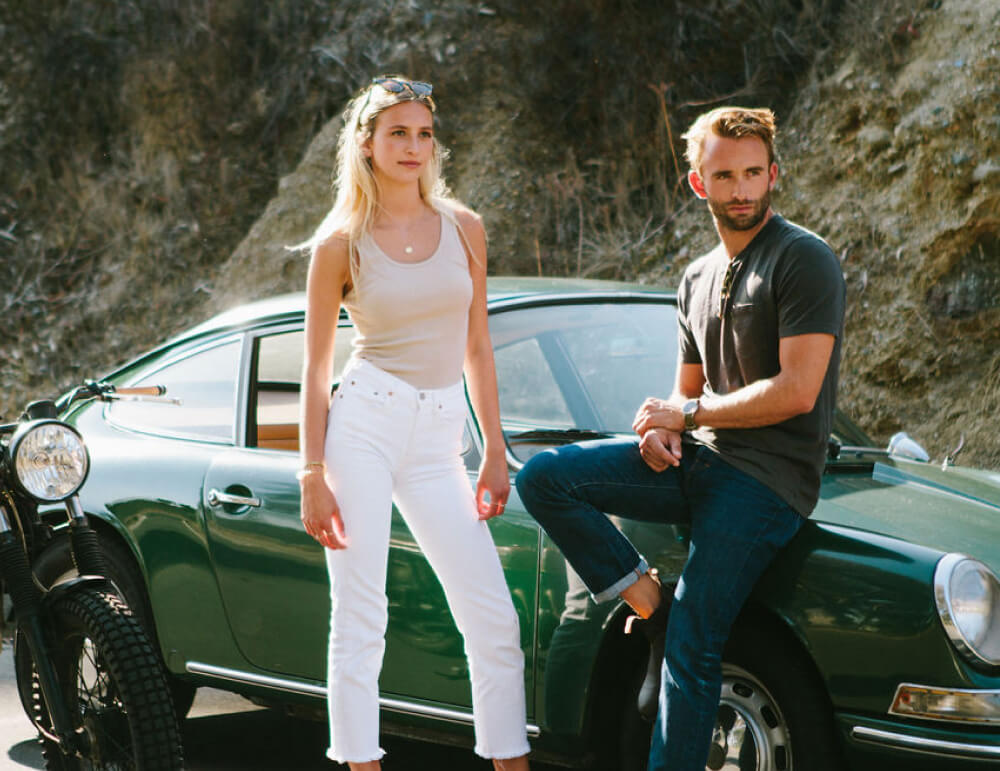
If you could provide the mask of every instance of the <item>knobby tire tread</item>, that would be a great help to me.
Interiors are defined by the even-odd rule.
[[[180,733],[173,705],[160,661],[141,626],[122,599],[112,591],[81,589],[60,598],[50,609],[59,638],[54,652],[56,667],[62,681],[71,672],[74,676],[71,683],[63,682],[63,689],[75,694],[77,665],[72,658],[78,658],[83,639],[91,639],[126,715],[132,750],[131,759],[109,766],[113,768],[130,768],[136,771],[176,771],[184,768]],[[45,767],[51,771],[79,771],[105,767],[104,763],[96,765],[89,760],[65,755],[55,743],[41,736]],[[36,676],[33,685],[35,719],[48,728],[48,716]]]

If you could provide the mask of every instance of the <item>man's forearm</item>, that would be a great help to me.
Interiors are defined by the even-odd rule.
[[[796,416],[810,411],[814,403],[801,398],[798,392],[779,378],[768,378],[754,383],[729,394],[702,398],[694,419],[696,425],[723,429],[736,428],[755,428],[777,424]]]

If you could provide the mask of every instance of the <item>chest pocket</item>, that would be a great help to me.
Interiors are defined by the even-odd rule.
[[[751,303],[733,303],[729,315],[735,359],[745,385],[761,379],[774,376],[779,370],[777,330]]]

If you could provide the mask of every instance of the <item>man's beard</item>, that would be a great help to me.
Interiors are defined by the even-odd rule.
[[[770,192],[768,189],[761,198],[754,201],[740,202],[746,204],[753,204],[751,212],[734,216],[729,214],[726,208],[734,202],[725,203],[709,198],[708,202],[710,210],[721,227],[733,231],[744,231],[753,229],[762,222],[770,206]]]

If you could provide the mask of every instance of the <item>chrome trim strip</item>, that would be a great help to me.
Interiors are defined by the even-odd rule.
[[[247,442],[249,396],[255,337],[246,330],[242,335],[238,374],[236,380],[236,389],[234,403],[235,416],[233,441],[236,447],[245,447]]]
[[[909,750],[932,753],[958,755],[971,758],[1000,759],[1000,746],[980,745],[916,737],[878,729],[856,726],[851,731],[852,738],[862,741]]]
[[[239,671],[192,661],[185,664],[186,672],[230,681],[259,686],[287,692],[327,698],[327,687],[264,675]],[[439,707],[408,702],[403,700],[380,697],[379,702],[382,708],[390,711],[432,718],[469,725],[473,724],[473,717],[471,713]],[[527,736],[534,737],[540,736],[540,728],[532,724],[526,724]]]
[[[605,292],[599,289],[595,291],[563,292],[554,292],[550,293],[529,290],[508,296],[503,296],[498,299],[488,299],[488,313],[552,305],[622,303],[652,303],[676,306],[676,293],[667,290],[653,289],[647,292],[612,289]]]
[[[310,695],[325,698],[327,694],[326,687],[269,676],[238,671],[199,662],[190,661],[185,664],[186,671],[192,674],[204,675],[240,683],[250,684],[293,693]]]

